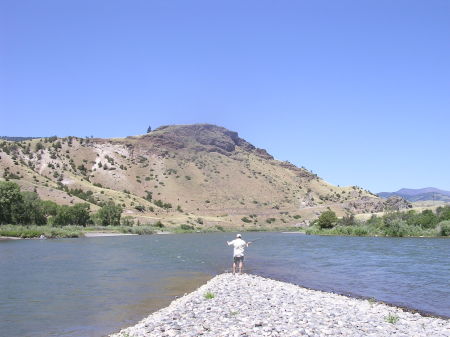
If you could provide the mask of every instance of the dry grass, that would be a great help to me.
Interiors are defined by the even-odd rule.
[[[33,148],[44,139],[21,142],[22,147],[30,145],[32,157],[19,148],[15,154],[0,152],[0,176],[7,166],[22,177],[18,182],[24,190],[36,190],[43,199],[49,199],[61,204],[71,204],[83,201],[62,191],[58,186],[61,174],[67,187],[71,189],[79,188],[92,191],[99,203],[111,200],[124,206],[126,215],[134,217],[142,223],[151,224],[159,220],[177,226],[184,223],[195,224],[195,218],[203,217],[205,221],[200,227],[211,228],[216,226],[244,228],[249,226],[258,227],[268,226],[266,218],[276,218],[270,226],[291,226],[307,219],[313,219],[329,206],[340,215],[344,214],[343,203],[369,194],[362,190],[332,185],[304,170],[290,167],[279,161],[262,156],[247,146],[245,140],[232,151],[228,152],[215,145],[207,144],[213,140],[221,144],[231,141],[225,129],[199,126],[172,126],[165,129],[153,131],[149,134],[126,138],[104,139],[89,139],[87,145],[85,139],[73,139],[70,147],[67,138],[44,144],[47,149],[37,152]],[[173,205],[172,209],[165,210],[144,199],[147,190],[153,192],[153,200],[159,199]],[[249,224],[242,222],[242,217],[256,215]],[[327,194],[336,200],[323,201],[319,199]],[[56,151],[53,147],[56,142],[61,142],[61,148]],[[134,208],[139,205],[147,210],[141,213]],[[291,217],[296,214],[301,215],[300,220]],[[78,170],[82,165],[86,168],[85,172]],[[98,207],[92,204],[91,209],[95,211]],[[179,205],[183,212],[176,210]]]

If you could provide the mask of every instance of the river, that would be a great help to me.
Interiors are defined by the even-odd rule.
[[[51,240],[28,240],[0,241],[0,330],[2,335],[10,337],[69,336],[103,336],[135,323],[153,311],[166,305],[177,296],[193,290],[215,275],[230,269],[232,250],[224,241],[233,239],[233,233],[192,234],[109,237]],[[319,236],[278,233],[243,233],[246,240],[260,239],[248,248],[245,261],[248,272],[321,290],[367,297],[441,316],[450,317],[450,240],[434,238],[386,238]]]

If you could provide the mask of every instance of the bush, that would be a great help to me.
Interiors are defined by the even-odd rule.
[[[52,219],[52,224],[58,226],[65,226],[72,225],[85,226],[91,222],[89,211],[90,209],[90,205],[86,203],[80,203],[73,206],[68,206],[64,205],[59,207],[56,215]]]
[[[155,199],[154,204],[157,206],[161,208],[167,209],[172,208],[172,205],[169,203],[165,203],[161,200],[156,200]]]
[[[20,191],[20,187],[15,183],[6,181],[8,182],[0,182],[0,224],[11,224],[17,223],[16,218],[20,213],[17,210],[18,206],[23,204],[23,197]]]
[[[160,228],[162,228],[166,226],[160,221],[159,221],[155,223],[154,226]]]
[[[392,221],[391,221],[385,229],[384,228],[385,235],[395,237],[400,237],[407,236],[408,232],[408,225],[405,221],[397,219]]]
[[[439,235],[442,236],[450,236],[450,220],[445,220],[447,221],[443,221],[438,224],[439,228]]]
[[[184,224],[182,224],[181,226],[180,224],[180,228],[183,230],[187,231],[194,230],[194,227],[190,225]]]
[[[208,291],[208,292],[205,293],[204,296],[205,299],[213,299],[215,296],[213,293]]]
[[[332,228],[336,224],[338,220],[336,215],[333,211],[329,210],[324,212],[319,216],[317,223],[318,227],[322,229],[327,228]]]
[[[144,212],[145,210],[145,206],[139,205],[135,206],[134,208],[140,212]]]
[[[343,216],[341,220],[339,221],[342,225],[347,226],[353,226],[357,225],[357,222],[355,218],[354,214],[348,214],[344,216]]]
[[[253,221],[247,218],[248,217],[244,217],[240,219],[242,220],[242,221],[246,223],[249,223]]]
[[[365,236],[369,234],[369,233],[368,229],[367,229],[363,227],[354,227],[353,231],[353,235],[360,236]]]
[[[122,218],[121,223],[122,226],[130,226],[130,227],[134,225],[134,219],[130,216],[126,216]]]
[[[143,198],[146,199],[148,201],[152,201],[152,198],[153,196],[151,191],[146,191],[146,196]]]
[[[96,215],[96,219],[98,223],[99,224],[103,226],[119,226],[122,212],[122,206],[118,205],[111,201],[106,204],[98,211]]]
[[[430,210],[425,210],[419,214],[411,213],[407,213],[409,216],[407,220],[409,225],[420,226],[424,228],[435,228],[439,220],[437,216]],[[401,217],[402,213],[400,213]]]
[[[440,221],[450,220],[450,206],[446,206],[442,207],[438,207],[436,211],[437,216],[438,216]]]

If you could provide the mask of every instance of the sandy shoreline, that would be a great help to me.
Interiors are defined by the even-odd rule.
[[[102,237],[121,236],[135,236],[139,234],[136,234],[126,233],[108,232],[85,232],[84,235],[84,237]]]
[[[0,240],[18,240],[22,238],[19,237],[14,237],[4,236],[0,236]]]
[[[308,289],[296,285],[248,274],[234,276],[228,273],[215,277],[195,291],[174,301],[167,307],[152,314],[134,326],[124,329],[111,337],[190,336],[259,336],[394,336],[429,336],[450,337],[450,320],[425,316],[378,302]]]

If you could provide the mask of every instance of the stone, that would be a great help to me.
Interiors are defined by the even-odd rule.
[[[242,275],[220,274],[196,291],[174,301],[167,307],[152,314],[134,326],[112,335],[110,337],[125,337],[198,336],[213,337],[217,336],[230,337],[301,336],[374,336],[379,337],[398,336],[426,336],[449,337],[450,321],[432,317],[425,317],[417,313],[412,314],[401,309],[382,304],[368,305],[367,300],[360,300],[339,295],[306,289],[298,286],[264,278],[254,275]],[[202,295],[208,290],[216,295],[213,302],[205,301]],[[385,318],[388,314],[395,315],[401,319],[395,324],[387,323]]]

